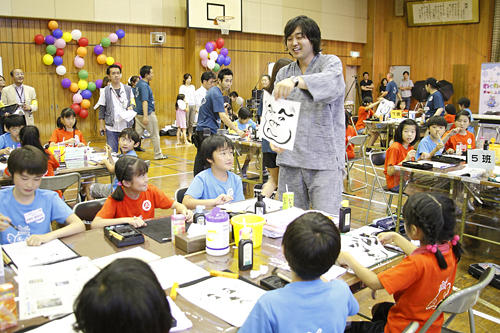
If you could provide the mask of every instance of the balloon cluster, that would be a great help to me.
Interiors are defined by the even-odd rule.
[[[121,67],[121,64],[115,62],[114,57],[107,57],[103,53],[105,48],[116,42],[120,39],[124,38],[125,34],[124,30],[120,29],[115,32],[117,33],[112,33],[107,37],[103,37],[100,42],[100,44],[94,47],[94,53],[97,57],[97,62],[102,65],[102,64],[106,64],[109,66],[116,64]]]
[[[87,82],[86,80],[90,74],[85,70],[80,70],[78,73],[79,80],[78,83],[72,83],[70,79],[66,78],[61,81],[62,88],[69,88],[70,91],[74,93],[73,98],[73,103],[71,107],[75,112],[75,113],[80,115],[81,118],[86,118],[88,115],[88,109],[90,106],[90,99],[94,90],[102,88],[102,80],[97,80],[94,82]]]
[[[200,51],[199,54],[201,58],[201,63],[203,67],[208,68],[216,72],[220,71],[221,66],[227,66],[231,63],[231,59],[228,55],[228,49],[224,47],[225,42],[223,38],[219,38],[215,41],[211,41],[206,43],[205,48]]]

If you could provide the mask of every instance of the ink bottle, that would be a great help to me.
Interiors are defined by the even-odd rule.
[[[339,228],[341,233],[345,233],[350,231],[351,215],[351,209],[349,206],[349,201],[344,199],[341,203],[342,207],[340,208],[339,221]]]
[[[250,238],[250,232],[247,230],[242,230],[241,237],[238,246],[238,264],[239,270],[249,270],[253,268],[253,242]],[[243,228],[246,229],[248,228]]]
[[[254,211],[256,215],[258,215],[262,216],[262,215],[266,214],[266,205],[264,201],[263,200],[263,196],[260,194],[259,193],[257,200],[257,201],[255,204],[255,209]]]
[[[193,223],[196,223],[200,225],[205,225],[206,220],[203,210],[206,207],[203,205],[197,205],[196,208],[195,214],[193,218]]]

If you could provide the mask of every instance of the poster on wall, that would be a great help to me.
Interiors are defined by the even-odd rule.
[[[489,111],[492,112],[500,112],[500,63],[483,63],[481,67],[481,80],[480,91],[479,110],[479,114],[484,114]]]
[[[0,75],[3,76],[3,68],[2,57],[0,57]]]

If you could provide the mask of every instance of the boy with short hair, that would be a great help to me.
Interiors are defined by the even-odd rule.
[[[469,99],[465,97],[461,97],[458,101],[459,109],[460,111],[463,110],[468,112],[470,116],[470,122],[474,121],[474,119],[471,111],[469,108],[471,103]],[[470,125],[467,129],[469,132],[474,133],[474,128],[471,126]]]
[[[428,159],[435,155],[438,156],[442,154],[444,146],[444,144],[441,139],[442,136],[446,130],[447,122],[444,117],[437,116],[433,116],[427,120],[426,124],[429,131],[429,135],[422,139],[418,146],[416,155],[416,159]]]
[[[257,124],[251,119],[253,113],[246,107],[241,107],[238,113],[238,119],[234,123],[240,130],[245,132],[251,128],[256,131]],[[241,169],[241,173],[243,178],[247,178],[247,170],[252,157],[253,156],[249,153],[246,157],[244,164]],[[235,131],[229,131],[233,133]]]
[[[231,140],[222,135],[213,135],[204,140],[200,148],[202,156],[208,168],[196,175],[189,187],[185,195],[182,203],[189,209],[195,209],[197,205],[214,206],[222,204],[233,200],[240,201],[245,199],[243,192],[242,182],[240,178],[230,171],[233,165],[233,144]]]
[[[475,139],[474,134],[467,130],[470,124],[470,113],[465,110],[461,110],[456,114],[455,121],[455,128],[447,132],[442,140],[445,145],[446,152],[450,154],[454,154],[457,150],[457,144],[459,143],[468,149],[469,145],[471,149],[475,149]]]
[[[456,110],[455,106],[453,104],[449,104],[445,106],[445,108],[444,117],[448,124],[449,123],[454,123],[455,120]],[[455,126],[451,125],[453,126],[449,129],[451,129]]]
[[[324,282],[320,277],[334,265],[340,252],[341,242],[339,230],[332,221],[321,213],[309,212],[295,219],[287,228],[282,241],[282,248],[291,270],[292,276],[292,283],[287,284],[284,288],[269,291],[258,300],[242,327],[238,331],[239,333],[256,332],[264,333],[299,332],[320,332],[339,333],[344,332],[348,316],[355,315],[359,309],[359,305],[345,282],[340,280],[334,280],[330,282]]]
[[[25,121],[24,116],[18,115],[10,115],[5,118],[4,123],[6,129],[8,133],[6,133],[0,136],[0,155],[9,154],[13,149],[21,147],[20,140],[20,132],[21,128],[25,126]]]
[[[13,178],[14,186],[0,191],[0,243],[5,244],[26,241],[29,246],[37,246],[55,239],[68,236],[85,231],[85,226],[79,217],[74,214],[72,210],[54,191],[39,189],[43,175],[47,172],[48,158],[37,148],[28,145],[21,148],[16,149],[10,154],[7,167]],[[61,224],[68,223],[66,227],[51,232],[50,225],[54,220]]]
[[[124,155],[129,155],[137,157],[137,155],[134,148],[138,147],[140,143],[140,136],[136,131],[131,128],[126,128],[121,131],[118,138],[119,150]],[[106,198],[113,193],[118,185],[118,181],[116,176],[113,184],[107,184],[95,183],[91,185],[88,196],[89,200],[100,198]],[[110,173],[114,175],[115,169],[115,162],[112,156],[112,152],[111,148],[107,145],[107,150],[108,154],[107,158],[103,159],[100,164],[104,164],[107,168]]]

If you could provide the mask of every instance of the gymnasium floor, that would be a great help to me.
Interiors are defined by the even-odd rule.
[[[196,154],[196,148],[191,145],[175,146],[175,137],[162,136],[161,143],[163,154],[168,155],[168,159],[160,161],[155,161],[152,146],[150,139],[144,139],[142,145],[147,151],[137,154],[140,158],[151,161],[151,166],[149,170],[149,183],[155,185],[169,195],[173,196],[177,188],[189,186],[193,178],[192,172],[194,159]],[[466,237],[464,244],[467,252],[459,264],[454,288],[465,288],[477,282],[477,280],[468,274],[467,270],[470,264],[481,262],[492,262],[500,264],[500,246],[472,239]],[[476,332],[500,332],[500,291],[488,285],[483,292],[474,310],[480,312],[475,316],[476,326]],[[472,224],[468,224],[466,229],[467,233],[480,235],[500,242],[500,232],[497,208],[484,208],[476,207],[475,213],[468,215],[468,221],[475,223],[480,223],[487,226],[486,228]],[[358,227],[364,225],[368,199],[370,195],[373,173],[367,169],[369,187],[350,194],[347,189],[348,197],[352,211],[353,226]],[[382,301],[393,301],[392,297],[384,291],[377,292],[375,301],[371,296],[371,290],[366,289],[355,294],[360,304],[360,312],[371,317],[371,307],[375,304]],[[384,201],[380,194],[375,194],[369,214],[369,221],[386,215],[384,206],[380,203]],[[455,319],[450,328],[464,332],[469,332],[468,315],[464,313]],[[363,179],[362,167],[357,163],[352,172],[352,179]],[[256,171],[254,158],[250,164],[249,175]],[[253,196],[253,191],[250,186],[246,189],[245,196],[249,197]],[[92,146],[104,147],[104,141],[93,141]],[[353,181],[354,187],[360,186],[359,182]],[[483,318],[489,316],[494,317],[494,321]],[[357,315],[350,320],[362,320]],[[382,169],[376,171],[383,177]],[[166,213],[160,209],[157,214]]]

